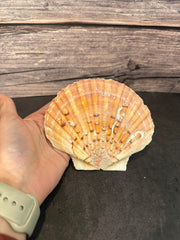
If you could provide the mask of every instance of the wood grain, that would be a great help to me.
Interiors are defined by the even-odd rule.
[[[12,96],[27,96],[56,94],[58,90],[68,84],[67,79],[71,82],[84,78],[93,77],[99,77],[112,78],[121,82],[124,82],[133,87],[137,91],[162,91],[179,92],[180,60],[180,31],[176,30],[166,30],[138,28],[124,27],[82,27],[40,26],[1,26],[0,29],[0,92]]]
[[[162,26],[179,27],[180,25],[180,0],[163,0],[159,1],[153,0],[130,0],[126,1],[122,0],[111,0],[113,1],[105,0],[101,1],[91,0],[61,1],[63,0],[40,0],[42,1],[33,0],[29,1],[25,0],[8,0],[0,2],[0,23],[64,23],[82,23],[105,24],[130,25]]]
[[[23,84],[17,85],[19,84],[8,86],[0,87],[1,91],[0,92],[11,97],[18,97],[37,96],[41,96],[56,95],[61,89],[66,87],[67,85],[79,80],[79,79],[75,80],[70,80],[53,82],[43,83],[35,83]],[[137,92],[163,92],[180,93],[180,78],[174,79],[169,78],[165,80],[163,79],[144,79],[133,81],[135,80],[126,80],[125,84],[130,87]]]

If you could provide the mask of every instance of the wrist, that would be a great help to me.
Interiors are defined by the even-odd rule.
[[[36,197],[37,201],[38,199],[39,206],[41,205],[44,200],[46,196],[44,196],[40,190],[42,189],[37,189],[37,184],[35,176],[34,178],[35,180],[30,182],[28,178],[28,176],[19,177],[10,173],[3,171],[3,169],[0,169],[0,182],[1,182],[10,186],[14,188],[19,190],[20,191],[25,193],[26,194],[31,194]]]
[[[6,220],[1,217],[0,218],[0,234],[8,235],[9,236],[14,238],[18,240],[25,240],[26,238],[26,234],[24,233],[19,233],[14,231]]]
[[[38,193],[34,190],[35,188],[36,187],[32,187],[32,183],[30,186],[27,184],[25,184],[25,179],[21,180],[19,180],[15,177],[14,176],[12,181],[12,175],[8,175],[6,172],[6,174],[3,178],[3,175],[0,170],[0,184],[1,182],[10,186],[26,194],[33,194],[31,195],[35,196],[38,201],[39,205],[40,206],[43,201],[40,197],[39,198],[40,193]]]

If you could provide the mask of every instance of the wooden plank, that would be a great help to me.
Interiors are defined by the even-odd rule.
[[[179,92],[180,63],[180,31],[176,30],[166,30],[124,27],[79,27],[39,26],[0,26],[0,92],[12,96],[26,96],[51,94],[55,94],[61,86],[61,81],[70,80],[74,81],[79,79],[91,77],[99,77],[112,78],[121,82],[127,83],[136,90],[149,91],[162,91]]]
[[[57,81],[53,82],[43,83],[31,83],[27,84],[15,85],[0,87],[0,93],[4,94],[10,97],[18,97],[37,96],[56,95],[61,89],[66,87],[69,84],[71,84],[76,81],[80,80],[81,79],[77,79],[75,80]],[[128,80],[124,82],[127,86],[131,87],[134,91],[138,92],[163,92],[180,93],[180,78],[174,79],[173,77],[172,79],[168,78],[165,82],[164,79],[142,79],[134,81],[135,80]]]
[[[84,23],[107,24],[153,26],[161,26],[180,27],[180,0],[174,0],[173,1],[167,0],[158,1],[152,0],[130,0],[126,1],[122,0],[102,0],[104,1],[90,0],[63,1],[55,0],[51,1],[45,0],[40,1],[34,0],[29,1],[25,0],[20,0],[16,1],[12,0],[0,1],[0,23]]]

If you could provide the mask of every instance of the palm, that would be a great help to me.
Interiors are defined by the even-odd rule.
[[[0,110],[0,176],[0,180],[8,183],[24,191],[32,194],[36,196],[40,204],[41,204],[46,197],[53,189],[56,186],[68,164],[69,156],[66,154],[55,150],[48,141],[45,136],[43,124],[45,112],[48,106],[44,107],[38,111],[23,119],[18,116],[14,110],[15,109],[12,102],[7,106],[9,107],[8,111]]]

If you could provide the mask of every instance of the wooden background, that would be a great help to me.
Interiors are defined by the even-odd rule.
[[[39,1],[35,0],[6,0],[0,2],[0,92],[13,97],[48,95],[54,95],[63,87],[70,83],[84,78],[97,77],[111,78],[123,82],[137,91],[174,92],[180,92],[180,0],[136,0],[111,0],[43,0]]]

